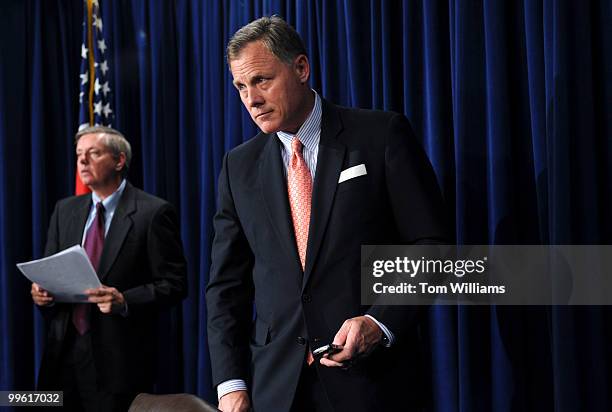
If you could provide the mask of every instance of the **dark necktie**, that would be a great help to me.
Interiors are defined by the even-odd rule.
[[[96,204],[96,214],[92,223],[87,232],[84,244],[84,248],[96,272],[98,271],[98,267],[104,244],[105,230],[105,222],[104,207],[101,201]],[[78,303],[74,305],[72,315],[72,321],[76,329],[81,336],[88,331],[90,326],[89,315],[91,304],[87,303]]]

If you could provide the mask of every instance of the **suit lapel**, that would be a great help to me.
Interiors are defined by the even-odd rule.
[[[107,275],[110,269],[117,257],[125,239],[133,223],[131,216],[136,210],[136,204],[133,187],[127,183],[116,209],[104,243],[104,247],[100,261],[98,275],[102,281]]]
[[[265,203],[269,214],[270,221],[276,232],[285,251],[285,253],[296,266],[301,269],[290,212],[287,191],[287,182],[283,171],[283,167],[277,134],[271,134],[264,150],[263,156],[263,160],[260,164],[260,185]]]
[[[92,201],[91,195],[84,195],[80,200],[79,206],[72,211],[72,215],[69,221],[69,226],[67,230],[67,242],[70,246],[82,244],[84,228],[90,211],[91,211]]]
[[[338,141],[337,136],[342,131],[342,124],[337,110],[323,99],[323,108],[321,126],[321,135],[317,160],[317,167],[313,189],[307,251],[306,264],[302,287],[303,289],[308,281],[320,249],[331,210],[345,153],[346,147]]]

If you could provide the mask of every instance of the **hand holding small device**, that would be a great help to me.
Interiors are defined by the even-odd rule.
[[[342,351],[343,347],[342,345],[337,345],[332,343],[320,347],[315,349],[314,349],[312,353],[314,358],[318,361],[323,357],[329,356],[339,352]]]
[[[383,333],[381,329],[373,320],[366,316],[359,316],[345,321],[336,334],[333,340],[334,344],[342,348],[340,352],[328,354],[318,359],[323,366],[332,367],[349,368],[357,361],[361,358],[370,354],[380,343],[382,339]]]

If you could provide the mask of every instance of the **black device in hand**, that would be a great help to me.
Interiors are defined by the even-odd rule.
[[[321,358],[325,355],[332,355],[339,352],[343,349],[343,345],[337,345],[332,343],[332,344],[325,345],[318,348],[314,349],[312,353],[314,358],[316,359],[320,359]]]

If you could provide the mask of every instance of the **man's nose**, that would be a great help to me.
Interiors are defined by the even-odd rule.
[[[251,88],[248,90],[247,103],[249,107],[257,107],[262,105],[264,101],[263,97],[256,88]]]

